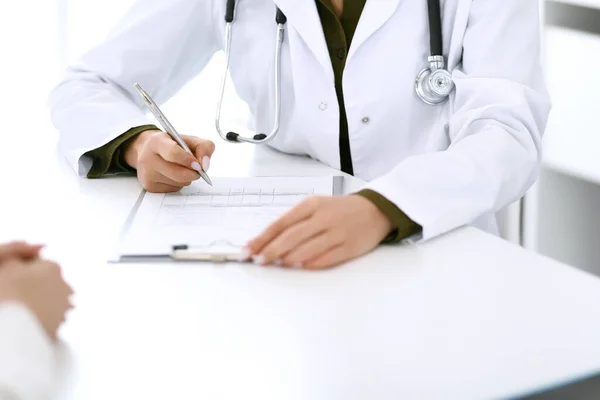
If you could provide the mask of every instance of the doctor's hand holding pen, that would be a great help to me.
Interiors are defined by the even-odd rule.
[[[181,139],[185,142],[193,154],[188,153],[180,146],[165,132],[158,130],[147,130],[136,136],[125,145],[124,161],[131,167],[137,170],[137,174],[140,182],[145,189],[151,192],[175,192],[197,180],[201,177],[200,170],[205,172],[209,169],[211,157],[215,149],[214,143],[209,140],[205,140],[192,136],[181,135]]]
[[[0,245],[0,303],[15,303],[24,305],[37,319],[50,339],[55,340],[59,326],[64,322],[66,312],[72,308],[70,297],[73,293],[72,289],[63,279],[60,268],[56,263],[40,258],[39,253],[42,247],[38,245],[31,245],[21,242]]]

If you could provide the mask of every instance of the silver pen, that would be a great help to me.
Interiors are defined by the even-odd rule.
[[[187,152],[195,157],[193,153],[178,133],[146,91],[136,82],[134,86],[145,102],[152,113],[162,126],[164,130],[168,133],[173,140]],[[212,182],[201,166],[197,171],[206,183],[212,186]]]

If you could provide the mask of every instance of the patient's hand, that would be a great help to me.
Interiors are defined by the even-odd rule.
[[[6,261],[11,259],[24,260],[32,260],[38,258],[40,250],[43,248],[43,245],[31,245],[25,242],[11,242],[11,243],[0,245],[0,264]]]
[[[32,261],[26,261],[21,259],[13,258],[0,263],[0,302],[13,302],[25,305],[37,318],[50,338],[56,339],[57,331],[62,322],[64,322],[66,312],[71,308],[70,297],[73,293],[72,289],[63,279],[60,268],[56,263],[38,258]]]

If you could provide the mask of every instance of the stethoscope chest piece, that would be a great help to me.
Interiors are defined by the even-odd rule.
[[[446,101],[454,88],[454,84],[450,72],[444,69],[443,57],[430,57],[430,67],[423,70],[418,74],[415,83],[415,91],[420,99],[427,104],[432,105],[440,104]]]

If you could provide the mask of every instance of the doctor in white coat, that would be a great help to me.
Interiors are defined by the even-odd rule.
[[[287,18],[281,56],[281,109],[279,133],[268,145],[283,152],[306,155],[367,181],[363,192],[345,197],[307,199],[282,217],[246,246],[246,255],[261,264],[326,268],[367,253],[383,241],[426,240],[467,224],[496,233],[495,212],[522,197],[536,179],[540,163],[541,141],[550,107],[540,64],[539,9],[538,0],[352,0],[241,0],[236,3],[232,35],[230,71],[237,90],[252,112],[256,132],[270,132],[277,113],[273,75],[275,63],[276,8]],[[132,86],[137,81],[161,104],[201,71],[213,54],[226,46],[225,24],[226,0],[139,0],[103,43],[89,52],[67,71],[67,75],[49,97],[53,120],[60,133],[60,146],[78,174],[96,177],[112,169],[136,171],[143,186],[152,191],[175,191],[200,177],[195,170],[209,167],[214,143],[186,136],[195,157],[187,155],[165,134],[148,125],[141,100]],[[449,71],[453,86],[448,98],[436,105],[426,104],[415,91],[415,76],[430,65],[428,56],[435,54],[433,38],[439,38],[443,67]],[[438,34],[430,19],[437,2],[442,22]],[[111,155],[108,162],[98,150]]]

